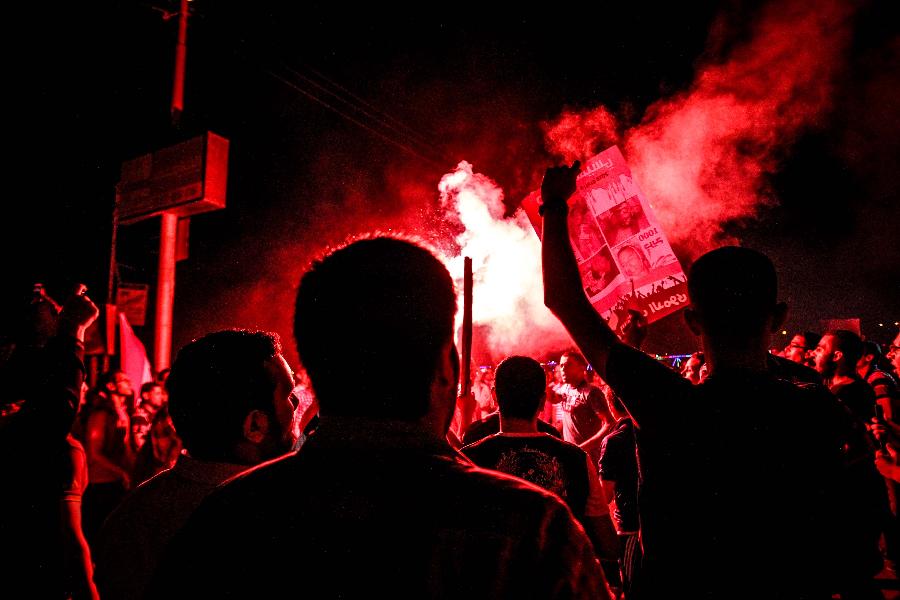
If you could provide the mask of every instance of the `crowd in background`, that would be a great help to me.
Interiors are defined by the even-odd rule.
[[[704,347],[674,366],[640,353],[648,323],[633,310],[619,338],[576,292],[578,273],[565,238],[565,201],[575,187],[571,171],[549,171],[545,181],[544,274],[548,305],[570,332],[576,345],[549,364],[518,355],[475,371],[469,396],[459,397],[459,356],[452,337],[457,295],[445,267],[427,250],[405,240],[372,237],[335,251],[302,277],[293,328],[304,370],[290,368],[277,334],[237,329],[210,333],[180,349],[172,368],[137,387],[122,370],[109,370],[89,388],[84,367],[84,336],[99,312],[82,285],[60,306],[38,286],[0,368],[0,459],[3,468],[1,585],[25,597],[121,598],[271,596],[291,581],[327,597],[379,596],[390,590],[399,597],[663,597],[882,598],[876,575],[896,576],[900,547],[897,494],[900,442],[900,333],[887,349],[850,331],[798,332],[782,350],[768,347],[769,334],[783,322],[784,310],[775,301],[775,269],[764,255],[740,248],[723,248],[698,259],[690,274],[692,306],[684,316]],[[410,358],[405,374],[398,379],[390,367],[400,353]],[[365,285],[371,294],[347,294],[347,282]],[[728,280],[736,265],[756,278]]]

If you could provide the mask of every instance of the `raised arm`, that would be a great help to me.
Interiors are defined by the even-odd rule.
[[[545,304],[562,323],[586,358],[601,378],[606,379],[606,365],[611,349],[620,342],[614,332],[592,306],[584,292],[576,259],[572,249],[568,231],[568,206],[567,201],[576,189],[576,177],[581,165],[576,161],[572,167],[562,166],[547,169],[541,186],[543,223],[542,246],[542,263]]]

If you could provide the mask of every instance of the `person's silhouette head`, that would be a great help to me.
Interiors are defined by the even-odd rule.
[[[759,252],[744,247],[728,246],[708,252],[695,261],[689,270],[688,285],[691,307],[684,312],[686,320],[693,333],[706,335],[710,340],[720,340],[738,343],[770,333],[782,324],[786,314],[786,305],[777,302],[777,279],[774,266],[769,258]]]
[[[546,375],[540,363],[530,357],[520,356],[511,356],[502,361],[496,370],[495,381],[495,388],[501,416],[505,418],[515,418],[527,420],[535,418],[542,405],[546,389]]]
[[[429,413],[435,394],[444,402],[448,395],[455,398],[457,388],[458,358],[453,340],[456,295],[453,281],[445,266],[429,250],[409,241],[388,237],[374,237],[356,241],[333,252],[315,263],[300,281],[295,308],[294,332],[300,357],[320,404],[321,415],[346,415],[415,421]]]
[[[190,454],[199,460],[235,463],[255,464],[290,451],[296,439],[294,424],[296,407],[291,396],[293,385],[292,373],[281,353],[281,344],[277,333],[234,329],[215,332],[193,341],[179,350],[166,383],[169,395],[169,412],[178,434]]]

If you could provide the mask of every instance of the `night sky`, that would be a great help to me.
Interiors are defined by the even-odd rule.
[[[498,183],[511,207],[538,186],[544,167],[561,159],[548,151],[542,125],[554,122],[564,110],[587,111],[604,104],[626,129],[642,122],[649,106],[688,90],[702,66],[721,63],[735,47],[747,42],[765,2],[592,3],[590,8],[567,5],[498,14],[477,5],[425,5],[411,12],[330,4],[289,9],[286,3],[195,1],[189,29],[186,104],[181,127],[173,129],[168,116],[177,19],[163,19],[178,3],[93,2],[58,10],[47,6],[9,19],[20,25],[24,40],[16,46],[7,94],[7,121],[12,131],[5,227],[5,326],[11,321],[12,308],[39,279],[59,298],[74,281],[85,281],[98,301],[105,295],[112,205],[121,162],[208,129],[227,137],[231,144],[227,209],[192,219],[189,258],[177,264],[175,348],[200,334],[226,326],[258,327],[280,331],[293,357],[290,327],[294,288],[308,260],[328,244],[371,228],[413,231],[437,243],[453,235],[437,209],[437,182],[463,159]],[[900,123],[900,39],[886,2],[860,2],[847,11],[850,36],[828,88],[828,106],[779,146],[763,183],[768,201],[753,217],[723,224],[724,231],[746,245],[768,252],[781,272],[781,295],[794,309],[787,329],[815,328],[821,318],[861,317],[864,333],[882,342],[893,336],[900,313],[900,215],[897,184]],[[155,284],[158,220],[119,229],[118,264],[120,281]],[[677,333],[679,318],[668,318],[651,340],[651,350],[692,351],[691,341]],[[150,348],[152,328],[138,330]],[[691,253],[675,245],[686,265]]]

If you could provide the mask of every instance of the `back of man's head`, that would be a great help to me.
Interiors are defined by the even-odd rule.
[[[821,339],[822,335],[815,332],[810,331],[806,331],[799,334],[804,338],[806,348],[811,350],[815,349]]]
[[[445,266],[428,250],[410,241],[387,237],[374,237],[356,241],[333,252],[315,263],[301,279],[296,300],[294,330],[298,351],[324,415],[350,415],[407,420],[415,420],[428,413],[431,386],[442,351],[451,340],[456,309],[456,296],[453,282]]]
[[[693,310],[697,313],[708,334],[712,336],[722,336],[738,339],[761,332],[768,317],[772,315],[777,303],[777,280],[774,266],[769,258],[759,252],[743,247],[727,246],[706,253],[693,263],[689,271],[688,288]]]
[[[840,363],[843,371],[851,371],[855,369],[859,360],[863,355],[864,346],[861,337],[853,332],[848,330],[836,329],[825,334],[833,336],[833,350],[841,351],[842,357]]]
[[[872,362],[877,362],[882,358],[883,352],[879,344],[871,340],[865,340],[863,343],[862,356],[867,357],[871,357]]]
[[[495,379],[495,388],[501,416],[507,418],[530,419],[534,418],[540,408],[546,389],[546,375],[540,364],[534,359],[523,356],[511,356],[502,361],[496,370]]]
[[[275,333],[234,329],[216,332],[190,342],[179,351],[166,382],[169,398],[169,411],[177,432],[188,452],[195,458],[208,461],[235,462],[233,451],[243,437],[244,420],[250,411],[259,410],[273,416],[275,384],[271,369],[266,367],[282,350],[279,336]]]

